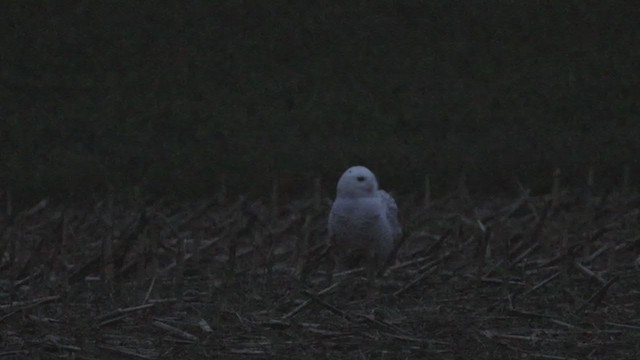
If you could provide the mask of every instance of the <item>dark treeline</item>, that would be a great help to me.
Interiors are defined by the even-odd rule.
[[[0,138],[0,185],[26,197],[49,195],[80,196],[139,186],[146,194],[211,195],[224,175],[231,192],[264,192],[277,177],[284,192],[307,192],[313,177],[320,175],[332,191],[337,177],[349,165],[361,163],[375,170],[385,186],[404,193],[421,186],[425,172],[432,175],[435,193],[451,188],[460,174],[466,172],[472,191],[491,193],[510,190],[515,177],[535,189],[548,189],[554,167],[562,168],[565,183],[582,184],[589,167],[595,167],[597,184],[618,184],[623,166],[630,166],[633,175],[640,147],[638,103],[640,48],[637,4],[609,1],[360,1],[328,2],[231,0],[164,3],[149,2],[9,1],[1,5]]]

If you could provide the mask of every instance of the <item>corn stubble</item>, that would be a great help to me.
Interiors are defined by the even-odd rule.
[[[2,199],[6,205],[0,221],[1,278],[0,329],[2,356],[99,358],[103,353],[118,357],[150,359],[171,358],[317,357],[340,358],[538,358],[561,359],[591,358],[606,359],[635,358],[640,351],[640,328],[638,308],[640,232],[640,197],[631,191],[628,178],[621,189],[594,195],[592,170],[588,177],[588,191],[563,189],[557,170],[548,195],[532,196],[523,188],[517,196],[476,199],[461,182],[459,192],[435,198],[427,176],[424,193],[397,197],[405,233],[378,274],[376,292],[370,292],[362,267],[332,274],[325,225],[330,203],[315,179],[308,199],[286,200],[274,183],[272,195],[259,199],[217,197],[193,203],[178,203],[163,199],[135,201],[114,195],[86,206],[55,204],[45,200],[25,210],[14,209],[7,192]]]

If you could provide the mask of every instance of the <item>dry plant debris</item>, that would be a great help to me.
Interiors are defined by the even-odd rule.
[[[525,192],[517,198],[474,199],[455,195],[425,202],[422,196],[398,197],[405,234],[373,288],[366,282],[363,268],[327,274],[326,222],[330,202],[315,196],[278,206],[281,197],[225,203],[215,199],[192,203],[173,203],[163,199],[149,203],[113,197],[87,205],[63,206],[45,200],[21,212],[14,212],[10,203],[0,219],[0,359],[48,358],[91,359],[319,358],[336,359],[371,358],[504,359],[640,359],[640,208],[640,196],[613,192],[599,196],[555,189],[551,196],[530,196]]]

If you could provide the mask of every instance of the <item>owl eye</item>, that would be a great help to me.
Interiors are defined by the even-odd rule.
[[[365,181],[365,177],[363,176],[359,176],[356,178],[358,182],[362,182]]]

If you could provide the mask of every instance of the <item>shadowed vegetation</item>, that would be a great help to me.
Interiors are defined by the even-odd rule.
[[[325,4],[279,0],[266,3],[255,1],[198,1],[168,5],[138,2],[121,3],[14,1],[2,6],[2,57],[0,76],[0,179],[18,195],[31,198],[54,194],[77,196],[135,186],[152,195],[169,193],[187,197],[211,194],[224,176],[230,191],[264,193],[278,177],[283,192],[305,192],[312,178],[320,175],[328,185],[348,166],[360,162],[374,169],[388,186],[404,193],[421,185],[425,173],[433,174],[434,191],[444,193],[464,171],[473,190],[491,193],[512,190],[514,175],[537,190],[548,188],[553,168],[560,167],[567,182],[583,183],[589,165],[596,168],[598,185],[617,183],[625,164],[635,173],[636,155],[640,149],[637,94],[639,49],[636,5],[596,1],[528,2],[488,1],[471,2],[359,1]]]

